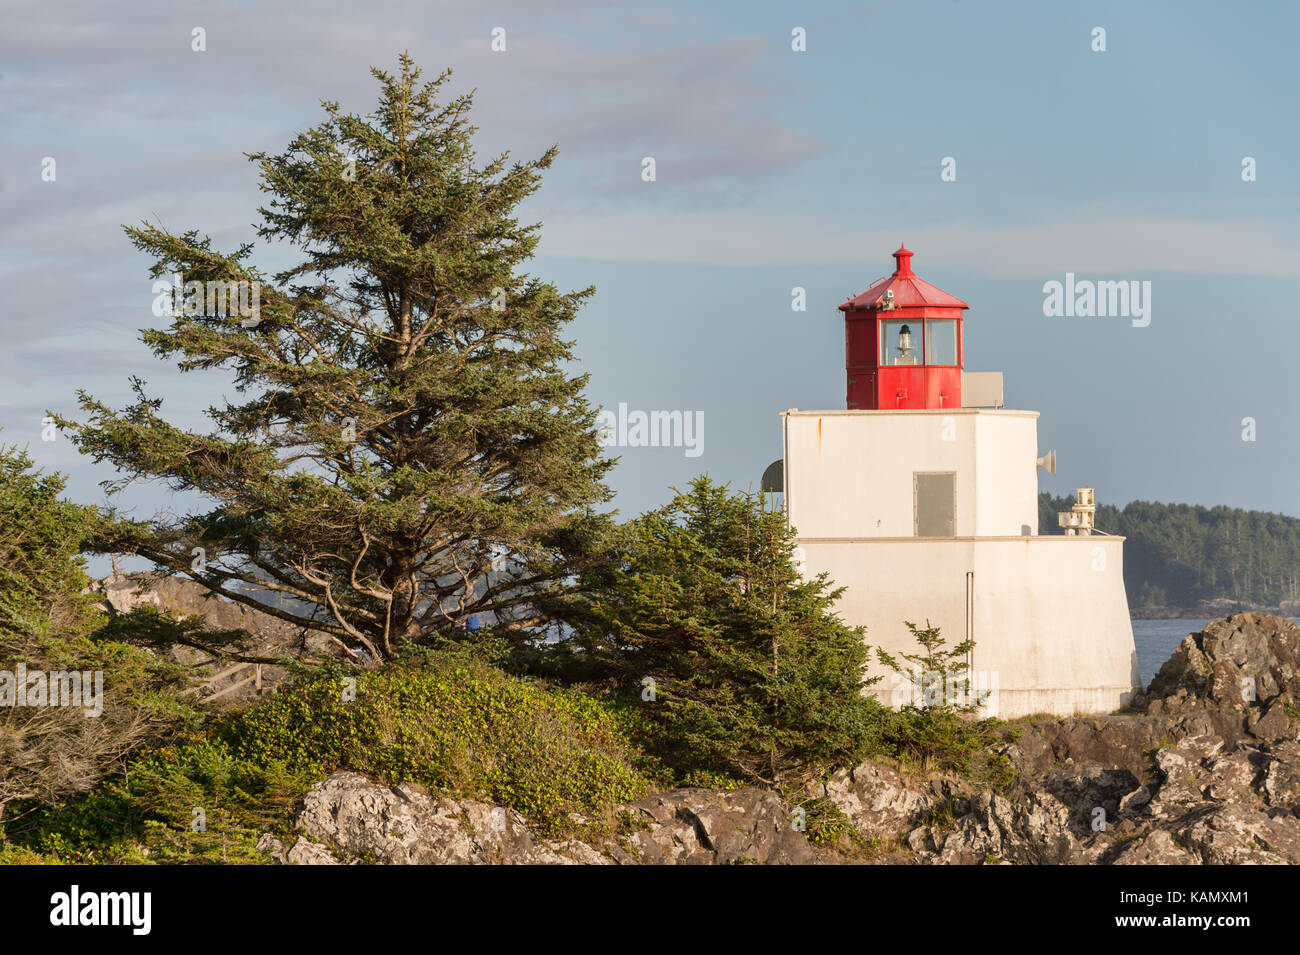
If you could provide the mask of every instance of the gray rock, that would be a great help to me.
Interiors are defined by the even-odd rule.
[[[257,851],[267,854],[273,860],[282,864],[286,862],[287,855],[283,843],[270,833],[263,833],[256,844]]]
[[[1261,740],[1275,740],[1288,737],[1291,719],[1286,711],[1289,700],[1280,696],[1275,699],[1263,710],[1253,709],[1248,714],[1246,728],[1250,734]]]
[[[791,813],[772,792],[754,789],[720,792],[701,789],[683,789],[655,795],[626,807],[648,828],[633,833],[631,841],[639,860],[652,864],[811,864],[817,859],[803,834],[795,829]]]
[[[516,811],[472,800],[433,799],[414,785],[383,786],[358,773],[337,772],[310,788],[295,824],[309,840],[332,848],[340,857],[389,864],[565,864],[574,861],[539,842]]]
[[[1122,798],[1118,806],[1119,812],[1123,814],[1136,812],[1149,803],[1152,795],[1150,787],[1145,785],[1132,791]]]
[[[1160,782],[1148,807],[1148,811],[1159,813],[1178,812],[1181,806],[1201,802],[1204,779],[1203,764],[1223,747],[1222,740],[1209,736],[1201,736],[1184,740],[1182,746],[1159,749],[1155,755],[1155,765],[1160,778]]]
[[[1172,836],[1164,830],[1155,830],[1143,836],[1125,842],[1113,860],[1113,865],[1190,865],[1198,864],[1199,860],[1186,850],[1176,844]]]
[[[1173,715],[1201,709],[1215,720],[1219,734],[1230,742],[1244,733],[1259,739],[1277,739],[1287,735],[1290,721],[1285,712],[1285,703],[1300,701],[1300,625],[1281,617],[1245,611],[1206,625],[1204,631],[1188,634],[1148,687],[1148,714]]]
[[[340,865],[339,860],[326,848],[305,838],[300,837],[285,856],[285,863],[296,865]]]
[[[1263,797],[1271,807],[1288,808],[1300,814],[1300,744],[1290,741],[1276,747],[1269,753],[1260,786]]]
[[[930,864],[975,864],[987,862],[1015,862],[1031,864],[1069,864],[1089,861],[1077,835],[1071,829],[1071,809],[1046,793],[1031,792],[1014,801],[997,794],[980,794],[973,799],[970,812],[958,818],[951,827],[935,823],[919,828],[908,836],[908,844],[918,856],[918,861]]]
[[[1266,757],[1253,747],[1238,747],[1230,752],[1208,761],[1205,768],[1205,776],[1200,782],[1204,797],[1217,802],[1232,802],[1249,805],[1258,803],[1257,784],[1262,778]]]
[[[850,771],[838,771],[824,783],[810,784],[808,792],[813,797],[824,796],[852,822],[855,828],[869,838],[900,839],[915,826],[918,820],[939,801],[925,781],[910,782],[894,769],[868,760]]]
[[[1285,810],[1266,812],[1235,804],[1211,804],[1200,811],[1191,813],[1171,825],[1172,833],[1204,864],[1236,865],[1247,864],[1300,864],[1300,820]]]
[[[125,575],[115,574],[91,582],[87,592],[101,596],[103,609],[113,615],[125,614],[142,607],[154,607],[176,617],[196,616],[202,619],[207,630],[226,634],[219,642],[225,652],[268,658],[283,658],[339,652],[322,633],[310,632],[256,608],[214,595],[195,581],[154,572]],[[200,699],[223,706],[243,703],[270,695],[289,675],[283,666],[211,659],[206,652],[179,644],[154,649],[173,662],[196,666],[205,674],[198,686]]]
[[[634,820],[631,834],[595,845],[573,839],[549,841],[537,837],[517,811],[469,799],[433,798],[414,785],[384,786],[358,773],[337,772],[310,788],[295,822],[303,835],[287,854],[282,844],[267,833],[257,846],[277,861],[302,864],[333,864],[359,861],[386,864],[808,864],[819,860],[802,834],[793,828],[791,813],[773,793],[754,789],[724,792],[688,788],[660,794],[620,808]]]
[[[1120,815],[1122,801],[1139,789],[1137,777],[1126,769],[1112,769],[1091,765],[1072,765],[1054,769],[1043,775],[1041,787],[1072,810],[1072,823],[1080,830],[1091,828],[1097,809],[1102,809],[1105,820],[1112,820]]]

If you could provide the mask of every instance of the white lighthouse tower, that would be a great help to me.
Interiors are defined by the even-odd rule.
[[[1073,515],[1063,520],[1072,533],[1039,536],[1037,468],[1054,466],[1054,454],[1039,457],[1036,429],[1038,412],[1003,409],[1001,374],[974,375],[963,371],[965,303],[919,279],[910,267],[911,251],[899,248],[895,273],[839,307],[845,313],[848,410],[784,412],[781,482],[788,521],[796,531],[805,574],[825,572],[845,590],[836,608],[847,624],[866,626],[866,641],[895,655],[918,649],[904,621],[938,626],[951,647],[969,638],[976,644],[967,661],[973,689],[987,693],[985,712],[1005,718],[1041,712],[1065,715],[1112,712],[1125,704],[1139,687],[1136,655],[1122,572],[1123,538],[1092,532],[1090,490],[1083,493]],[[885,679],[873,688],[885,702],[904,703],[911,689]]]

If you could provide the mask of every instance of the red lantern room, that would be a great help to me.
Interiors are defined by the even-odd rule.
[[[894,273],[838,307],[845,314],[847,389],[847,408],[869,410],[960,408],[963,358],[963,312],[969,305],[917,277],[910,266],[913,253],[902,246],[893,255],[897,263]]]

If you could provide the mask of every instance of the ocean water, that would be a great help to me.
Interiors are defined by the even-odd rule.
[[[1210,620],[1195,618],[1133,620],[1132,624],[1142,684],[1145,688],[1159,669],[1186,635],[1203,629]]]

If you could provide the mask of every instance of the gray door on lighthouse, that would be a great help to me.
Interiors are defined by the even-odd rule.
[[[919,537],[955,537],[955,472],[914,472],[914,534]]]

